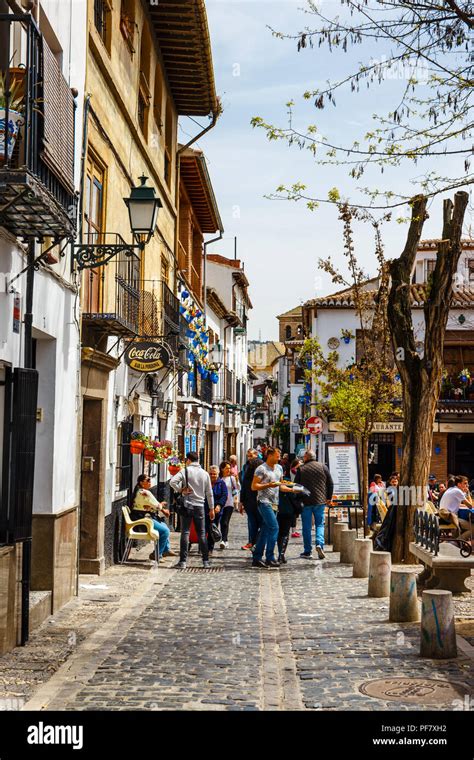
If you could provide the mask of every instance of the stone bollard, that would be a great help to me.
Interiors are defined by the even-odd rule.
[[[353,564],[354,560],[354,547],[357,534],[356,529],[348,529],[350,530],[340,532],[340,562],[343,564]]]
[[[354,554],[353,573],[353,577],[362,578],[367,578],[369,575],[369,566],[370,556],[373,546],[371,539],[356,539],[354,543]]]
[[[332,543],[334,535],[334,526],[338,520],[337,515],[328,513],[329,515],[325,523],[325,544],[329,545]]]
[[[342,531],[348,530],[348,523],[336,522],[333,527],[333,552],[340,552],[340,535]]]
[[[420,653],[421,657],[436,659],[447,659],[457,657],[457,650],[452,592],[445,590],[434,589],[423,591],[422,602],[421,634]]]
[[[389,621],[394,622],[417,622],[421,619],[417,594],[416,573],[415,571],[402,568],[396,568],[391,570],[390,593]]]
[[[391,556],[390,552],[377,552],[370,553],[368,590],[368,596],[377,598],[388,597],[390,594],[390,584]]]

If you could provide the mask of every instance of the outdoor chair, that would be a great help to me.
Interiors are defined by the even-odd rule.
[[[123,506],[122,511],[125,523],[126,544],[121,564],[127,561],[133,540],[153,542],[155,546],[155,559],[157,565],[159,562],[159,533],[154,529],[152,519],[146,518],[133,521],[130,516],[130,512],[128,506]],[[147,531],[141,531],[137,530],[137,526],[145,526]]]

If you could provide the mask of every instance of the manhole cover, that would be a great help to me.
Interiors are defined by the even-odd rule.
[[[469,693],[469,688],[459,683],[436,680],[409,678],[394,678],[369,681],[362,684],[359,688],[360,692],[370,697],[387,700],[421,704],[450,704],[455,700],[461,699]]]

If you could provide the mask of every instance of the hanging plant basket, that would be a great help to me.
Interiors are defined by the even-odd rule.
[[[145,443],[142,441],[136,440],[132,440],[130,443],[130,451],[132,455],[138,455],[142,453],[145,448]]]
[[[176,475],[179,471],[180,473],[181,468],[179,465],[175,465],[172,464],[168,465],[168,470],[171,476]]]
[[[145,460],[150,462],[154,462],[155,460],[156,453],[154,449],[145,449],[144,454]]]

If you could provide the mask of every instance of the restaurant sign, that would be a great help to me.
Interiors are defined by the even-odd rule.
[[[156,372],[169,364],[170,360],[170,356],[169,352],[164,345],[149,341],[138,341],[130,344],[125,353],[125,362],[134,370],[140,372]]]

